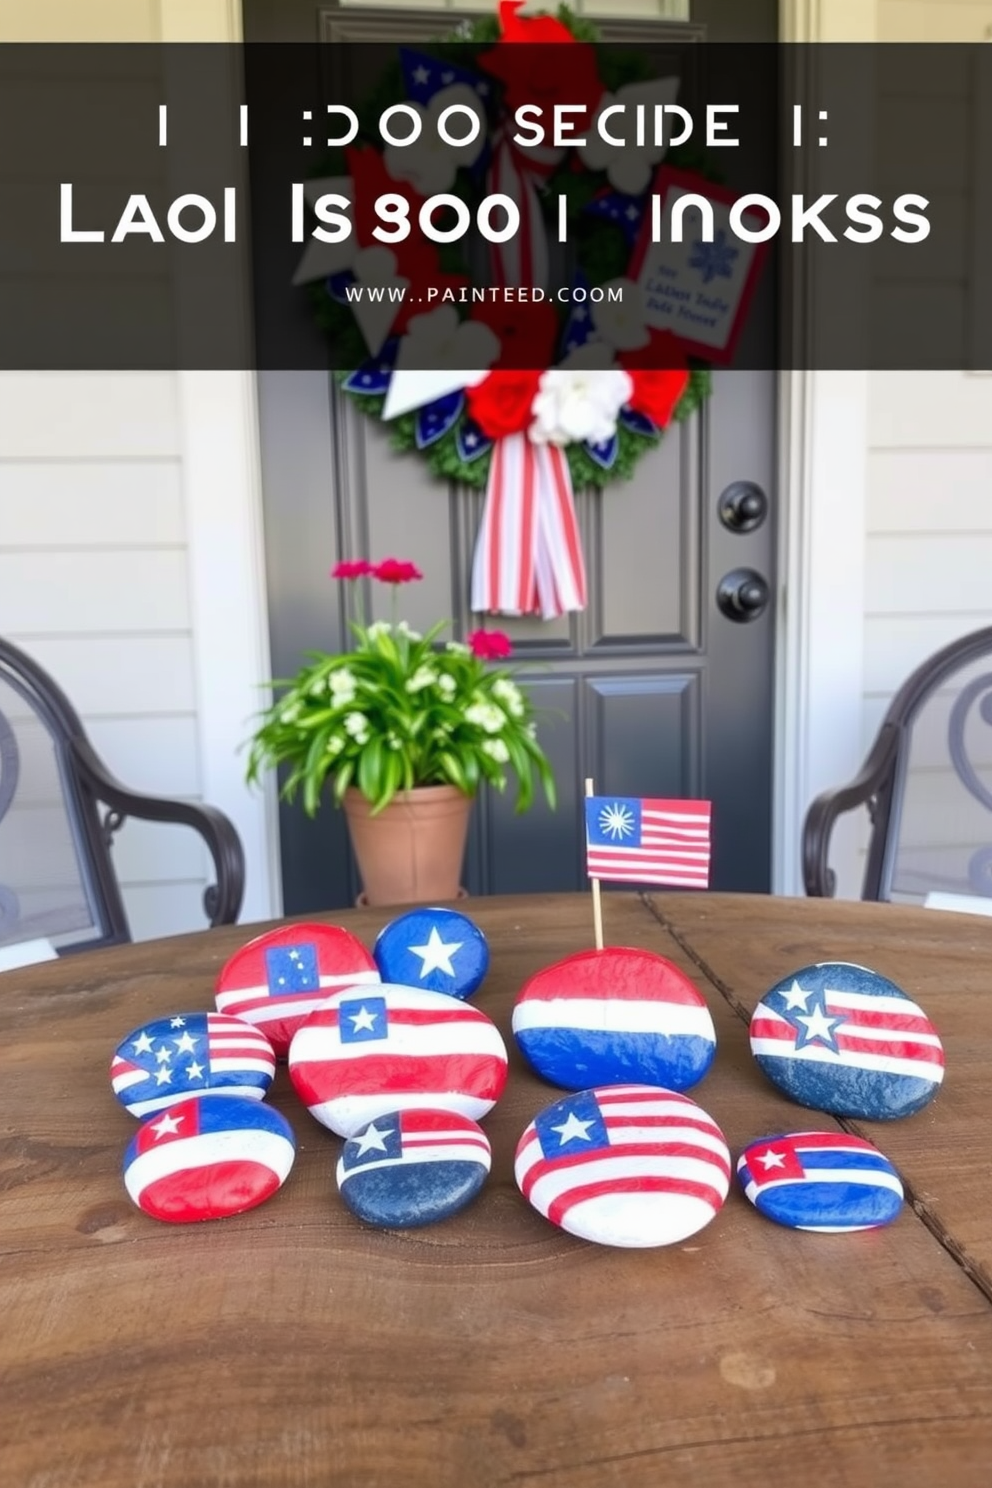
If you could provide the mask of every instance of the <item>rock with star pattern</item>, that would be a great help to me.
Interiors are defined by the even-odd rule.
[[[287,1177],[295,1157],[295,1138],[287,1120],[269,1105],[233,1094],[190,1098],[145,1120],[128,1146],[123,1163],[124,1182],[131,1200],[148,1215],[167,1222],[182,1223],[229,1217],[253,1208],[275,1193]]]
[[[521,1136],[515,1156],[515,1177],[522,1194],[540,1214],[573,1235],[602,1244],[621,1247],[652,1247],[678,1243],[710,1223],[725,1201],[730,1183],[730,1156],[724,1135],[711,1117],[686,1095],[656,1087],[635,1084],[601,1087],[569,1095],[540,1111]]]
[[[416,1109],[391,1112],[376,1118],[346,1142],[336,1169],[337,1186],[346,1205],[357,1217],[373,1225],[388,1228],[412,1228],[444,1220],[460,1211],[479,1193],[491,1168],[491,1144],[479,1125],[468,1117],[444,1110]]]
[[[340,926],[303,922],[281,925],[247,942],[224,964],[217,978],[215,998],[218,1010],[256,1025],[266,1034],[278,1057],[285,1057],[294,1033],[314,1010],[343,987],[377,982],[381,979],[370,952],[355,936]]]
[[[581,1089],[592,1085],[637,1082],[683,1091],[703,1078],[715,1057],[716,1037],[712,1018],[704,1000],[689,978],[675,964],[649,951],[623,946],[572,954],[534,974],[523,987],[514,1006],[511,1029],[522,1052],[541,1077],[564,1088]]]
[[[922,1109],[935,1096],[944,1075],[944,1056],[940,1036],[924,1012],[898,986],[872,970],[851,963],[827,962],[804,967],[783,978],[764,995],[753,1013],[750,1025],[750,1048],[760,1068],[788,1097],[805,1106],[839,1115],[878,1120],[906,1117]]]
[[[381,931],[373,947],[373,955],[384,982],[413,986],[465,999],[476,991],[486,975],[489,964],[489,948],[483,932],[464,914],[446,908],[417,908],[395,919]]]
[[[266,1034],[239,1018],[216,1013],[195,1012],[158,1019],[132,1030],[118,1046],[110,1067],[112,1090],[129,1113],[141,1118],[191,1097],[209,1094],[238,1094],[259,1100],[265,1096],[275,1074],[276,1058]]]
[[[289,1074],[295,1089],[314,1118],[341,1136],[350,1137],[372,1120],[397,1110],[444,1109],[478,1120],[497,1102],[506,1084],[508,1062],[505,1046],[496,1025],[481,1011],[460,999],[419,988],[382,983],[373,987],[347,989],[310,1016],[294,1036],[289,1053]]]
[[[867,1140],[840,1131],[826,1132],[805,1131],[767,1137],[749,1144],[737,1161],[737,1174],[747,1197],[762,1214],[786,1227],[824,1233],[845,1233],[884,1226],[897,1218],[903,1204],[903,1188],[893,1165]]]

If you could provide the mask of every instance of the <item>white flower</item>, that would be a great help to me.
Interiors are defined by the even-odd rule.
[[[588,170],[595,172],[604,170],[616,191],[637,197],[647,190],[656,164],[664,157],[667,146],[653,144],[655,105],[674,103],[678,93],[679,78],[671,77],[637,82],[622,86],[616,94],[604,93],[591,126],[586,134],[587,144],[579,149],[579,155]],[[645,103],[646,137],[653,142],[637,145],[635,105]],[[625,105],[626,113],[613,113],[604,123],[604,133],[600,132],[600,121],[605,110],[615,104]],[[622,146],[610,142],[603,134],[625,142]]]
[[[353,701],[356,695],[356,681],[354,673],[346,667],[331,673],[328,678],[328,686],[334,706],[344,706]]]
[[[434,669],[426,665],[422,665],[417,670],[406,682],[405,687],[409,693],[414,693],[433,685],[437,678],[437,674]]]
[[[369,640],[375,640],[382,636],[391,634],[392,628],[388,621],[377,621],[369,624],[366,630],[366,635]]]
[[[326,746],[326,753],[333,758],[337,756],[345,746],[345,739],[340,735],[332,735],[328,740]]]
[[[366,743],[370,735],[368,718],[362,712],[354,711],[345,716],[343,723],[345,731],[360,745]]]
[[[506,722],[506,716],[500,708],[488,703],[476,703],[466,709],[465,716],[466,721],[473,725],[493,734],[501,732]]]
[[[601,370],[588,364],[603,352],[589,351],[585,346],[565,360],[560,367],[543,372],[533,406],[534,420],[528,432],[532,442],[560,445],[588,441],[594,444],[605,442],[615,434],[620,409],[628,402],[633,390],[632,380],[626,372],[616,368]]]
[[[466,655],[470,654],[470,648],[464,643],[452,640],[449,640],[446,644],[446,649],[449,653],[461,655]]]
[[[449,700],[453,697],[457,690],[457,685],[454,679],[448,674],[444,673],[439,676],[437,680],[437,687],[444,697]]]
[[[422,634],[410,627],[406,620],[400,620],[396,626],[396,632],[404,636],[409,640],[418,641],[422,639]]]
[[[279,721],[284,724],[292,724],[299,718],[301,710],[300,703],[295,701],[282,708],[279,714]]]
[[[384,159],[387,172],[395,181],[408,180],[424,197],[449,191],[460,166],[472,166],[485,144],[485,122],[478,96],[464,83],[444,88],[432,97],[426,107],[416,103],[409,104],[421,116],[422,128],[418,139],[407,145],[386,145]],[[455,104],[469,108],[479,120],[480,126],[473,142],[459,145],[448,144],[440,136],[437,125],[441,112]],[[448,132],[457,140],[470,133],[470,121],[462,112],[447,121]]]
[[[484,740],[481,746],[482,751],[499,763],[504,764],[509,761],[509,751],[505,742],[500,739]]]
[[[492,685],[492,693],[505,707],[512,717],[519,718],[523,716],[526,710],[520,690],[512,681],[502,678],[497,678]]]
[[[622,298],[611,302],[609,298],[592,306],[592,317],[598,337],[610,347],[626,350],[636,349],[647,344],[651,338],[646,323],[646,309],[644,293],[640,285],[632,280],[622,277],[610,281],[604,288],[616,287],[622,291]]]

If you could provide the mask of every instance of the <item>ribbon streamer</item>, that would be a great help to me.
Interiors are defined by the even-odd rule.
[[[549,267],[547,236],[536,183],[550,174],[555,161],[537,162],[532,151],[525,155],[514,147],[502,134],[495,142],[491,172],[487,188],[490,194],[503,193],[516,204],[520,212],[519,230],[505,241],[491,245],[493,279],[497,287],[546,287]]]
[[[546,620],[570,611],[586,608],[586,579],[568,461],[565,452],[557,446],[534,444],[524,433],[508,435],[496,442],[490,468],[485,504],[473,562],[471,606],[474,612],[516,615],[539,613]]]

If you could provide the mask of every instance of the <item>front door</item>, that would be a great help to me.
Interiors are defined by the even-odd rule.
[[[718,371],[710,400],[684,424],[671,426],[659,447],[641,460],[631,481],[576,494],[588,579],[588,609],[553,622],[479,617],[469,611],[471,562],[482,496],[437,481],[414,455],[396,455],[383,428],[360,414],[327,374],[308,372],[261,372],[259,388],[271,643],[275,676],[292,675],[307,649],[341,649],[347,630],[337,588],[327,574],[339,557],[399,557],[414,560],[426,579],[403,593],[406,618],[419,629],[449,615],[459,635],[483,623],[509,631],[542,719],[539,736],[555,768],[559,801],[554,813],[540,800],[528,814],[514,815],[512,786],[503,797],[490,791],[477,803],[466,863],[465,886],[473,894],[570,890],[584,886],[582,783],[591,776],[599,793],[710,798],[714,804],[712,888],[767,893],[770,883],[775,549],[775,374]],[[314,822],[284,804],[280,819],[285,912],[295,915],[354,902],[358,886],[341,815],[329,807]],[[306,39],[331,36],[344,16],[354,37],[357,11],[315,10],[310,0],[271,5],[248,0],[245,20],[248,39]],[[453,14],[395,13],[394,26],[416,41],[432,36]]]

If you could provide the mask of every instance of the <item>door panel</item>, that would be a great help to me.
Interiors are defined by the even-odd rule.
[[[551,622],[474,616],[468,610],[472,556],[484,497],[434,480],[418,457],[393,452],[386,429],[362,417],[328,377],[318,373],[260,373],[259,381],[270,620],[275,674],[290,675],[308,647],[340,648],[347,634],[344,587],[330,583],[327,572],[339,558],[397,556],[414,560],[426,577],[400,591],[400,613],[420,630],[449,615],[459,635],[482,623],[509,631],[540,715],[540,736],[555,769],[559,800],[553,813],[540,798],[529,814],[514,813],[515,788],[483,794],[474,813],[464,880],[472,894],[574,889],[584,886],[582,784],[591,775],[600,791],[642,796],[705,796],[714,799],[714,889],[768,891],[770,872],[774,603],[755,620],[728,620],[715,602],[719,580],[732,569],[755,569],[775,592],[775,379],[772,373],[716,373],[711,399],[640,462],[631,480],[576,495],[589,581],[589,609]],[[358,888],[341,816],[330,808],[311,824],[298,808],[282,807],[280,822],[286,911],[295,914],[350,903]],[[759,528],[744,534],[726,528],[717,515],[720,495],[733,481],[753,481],[770,497],[771,515]],[[363,597],[375,618],[389,618],[390,596],[377,586]]]

